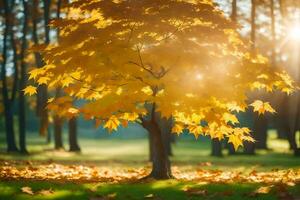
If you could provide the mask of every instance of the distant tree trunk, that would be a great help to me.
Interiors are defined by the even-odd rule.
[[[6,1],[3,1],[4,5],[5,25],[3,40],[3,47],[2,58],[3,56],[1,68],[2,92],[4,108],[5,127],[6,131],[7,151],[10,152],[17,152],[18,150],[17,146],[16,145],[15,138],[13,114],[13,109],[14,95],[16,88],[12,91],[13,94],[11,99],[9,96],[8,86],[6,74],[7,49],[7,40],[9,33],[12,28],[11,17],[11,10],[9,7],[9,1],[5,0]]]
[[[56,114],[54,116],[54,135],[56,135],[56,137],[62,137],[62,129],[63,119],[61,117]],[[57,9],[56,18],[59,19],[60,17],[61,0],[58,0],[57,3]],[[56,92],[55,97],[57,98],[61,96],[61,92],[62,94],[61,88],[56,88]],[[63,145],[57,144],[56,145],[56,141],[61,141],[62,139],[58,140],[55,140],[55,148],[63,148]],[[48,143],[50,143],[51,138],[51,134],[49,130],[48,131]],[[59,37],[59,31],[57,28],[57,40]]]
[[[142,125],[152,136],[153,141],[152,142],[152,151],[153,155],[152,160],[152,170],[149,176],[150,177],[157,179],[167,179],[172,178],[170,162],[169,157],[165,149],[163,139],[162,133],[156,118],[155,115],[155,102],[152,107],[151,115],[151,119],[149,120],[142,119]]]
[[[77,137],[77,119],[78,118],[74,117],[69,120],[69,147],[70,147],[69,151],[75,152],[79,152],[80,150],[80,148],[78,144]]]
[[[231,9],[232,7],[231,14],[231,20],[236,23],[237,23],[237,0],[232,0],[232,5]],[[230,143],[225,142],[227,143],[226,146],[228,150],[228,154],[230,155],[234,155],[235,154],[235,150],[233,145]],[[214,143],[216,142],[212,142],[212,148],[214,148]],[[213,154],[214,150],[213,152],[212,150],[212,156]],[[216,143],[215,145],[217,145]],[[222,155],[222,152],[221,153]]]
[[[13,121],[13,112],[12,107],[9,102],[4,101],[5,111],[4,110],[5,116],[5,122],[6,134],[7,148],[7,152],[18,152],[18,149],[16,145],[15,136]]]
[[[251,39],[250,37],[251,43],[251,48],[252,52],[254,52],[256,45],[256,0],[251,0]]]
[[[213,139],[211,140],[212,144],[212,148],[211,155],[213,156],[220,157],[224,156],[222,154],[222,144],[220,140],[218,139]]]
[[[37,115],[40,119],[40,127],[39,131],[40,135],[45,136],[47,133],[49,121],[48,120],[48,112],[46,108],[48,96],[47,93],[47,86],[45,85],[39,85],[37,91]],[[45,44],[49,44],[50,40],[50,29],[49,24],[50,18],[49,14],[50,10],[50,0],[43,0],[44,6],[44,28],[45,32],[44,39]],[[38,0],[34,0],[33,3],[33,16],[33,39],[35,44],[37,45],[39,44],[39,40],[37,28],[38,18],[38,8],[39,2]],[[39,53],[35,53],[35,57],[36,61],[38,67],[42,67],[44,63],[43,62],[41,55]]]
[[[276,30],[275,26],[275,22],[274,5],[274,0],[270,0],[270,7],[271,23],[271,29],[272,41],[272,45],[271,62],[272,66],[275,67],[276,65],[276,34],[275,30]]]
[[[47,142],[46,140],[47,144],[50,144],[52,139],[50,127],[48,125],[47,138]]]
[[[62,129],[62,118],[55,116],[54,117],[54,141],[55,149],[62,149],[63,147]]]
[[[267,149],[267,121],[268,123],[266,116],[262,115],[258,115],[260,116],[256,116],[254,120],[254,125],[253,136],[256,141],[254,144],[255,144],[255,148],[260,149]]]
[[[287,125],[286,123],[285,128],[287,135],[287,137],[290,147],[291,150],[293,150],[295,156],[298,156],[296,157],[300,156],[300,150],[297,145],[296,138],[296,133],[294,129],[293,131],[292,127],[291,129],[288,123]]]
[[[233,22],[237,22],[237,0],[232,0],[232,6],[231,19]]]
[[[252,53],[255,53],[256,43],[256,0],[251,0],[251,40],[251,49]],[[249,155],[254,154],[255,154],[255,144],[251,142],[246,142],[248,141],[244,142],[244,153]],[[252,135],[253,137],[253,134]]]
[[[27,72],[25,60],[25,52],[27,44],[26,45],[26,40],[28,21],[28,3],[24,0],[21,2],[23,3],[24,15],[24,20],[22,41],[21,54],[20,56],[21,64],[19,88],[19,110],[18,108],[19,114],[19,139],[20,151],[23,153],[28,153],[26,147],[26,116],[25,112],[26,106],[25,108],[26,101],[25,103],[26,99],[23,90],[25,88],[26,84],[27,76],[26,77]]]

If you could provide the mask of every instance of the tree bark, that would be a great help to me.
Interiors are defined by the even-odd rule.
[[[74,152],[79,152],[81,150],[78,144],[77,137],[77,119],[78,118],[74,117],[70,119],[69,122],[69,151]]]
[[[212,149],[211,154],[213,156],[220,157],[224,156],[222,154],[222,145],[220,140],[214,138],[214,139],[211,140],[212,146],[211,144]]]
[[[164,145],[162,133],[161,129],[157,121],[155,114],[155,103],[153,103],[151,113],[151,119],[149,120],[142,119],[142,126],[151,134],[152,140],[153,138],[152,145],[152,170],[148,177],[150,177],[156,179],[168,179],[172,178],[171,168],[171,164],[166,150]]]
[[[256,43],[256,0],[251,0],[251,38],[250,36],[251,44],[251,52],[254,53],[255,53]],[[244,142],[244,153],[250,155],[256,154],[255,153],[255,144],[250,142]],[[253,134],[252,135],[253,137]]]
[[[251,42],[251,49],[254,53],[256,45],[256,0],[251,0],[251,40],[250,38]]]
[[[232,0],[232,6],[231,19],[233,22],[237,22],[237,0]]]
[[[23,153],[28,153],[26,146],[26,108],[25,104],[26,99],[23,90],[25,88],[26,84],[27,76],[26,77],[27,72],[25,60],[25,52],[27,44],[26,43],[26,39],[28,23],[28,3],[24,0],[21,2],[23,3],[24,15],[24,20],[22,41],[21,54],[20,56],[21,64],[19,88],[19,138],[20,152]]]
[[[255,145],[255,148],[260,149],[267,149],[267,137],[268,121],[266,117],[267,116],[261,115],[257,116],[255,116],[254,125],[253,136],[256,141],[254,145]]]
[[[13,117],[13,112],[12,107],[10,104],[10,102],[4,102],[5,110],[5,120],[6,136],[7,148],[7,152],[18,152],[18,149],[16,145],[15,136],[14,128]]]
[[[40,135],[45,136],[47,133],[49,121],[48,120],[48,112],[46,108],[48,96],[47,93],[47,89],[46,85],[39,85],[37,91],[37,115],[40,119],[40,127],[39,131]],[[50,10],[50,0],[45,0],[43,1],[44,5],[44,27],[45,31],[44,40],[45,44],[49,44],[50,40],[50,31],[49,24],[50,18],[49,14]],[[39,43],[37,27],[38,19],[38,8],[39,2],[38,0],[34,0],[33,3],[33,32],[32,34],[35,45],[38,45]],[[35,59],[38,67],[42,67],[44,64],[41,56],[39,53],[35,53]]]
[[[276,34],[275,29],[276,31],[275,22],[274,5],[274,0],[270,0],[270,7],[271,23],[271,29],[272,41],[272,45],[271,62],[272,66],[275,67],[276,65]]]
[[[149,161],[152,162],[153,162],[153,153],[154,155],[153,150],[154,152],[153,147],[154,147],[153,142],[154,138],[153,140],[153,135],[149,133],[148,135],[149,145]]]
[[[59,149],[63,149],[63,145],[62,132],[62,119],[60,117],[56,117],[55,115],[54,120],[54,143],[55,147],[54,148],[58,150]]]
[[[3,101],[4,105],[5,123],[6,134],[7,150],[9,152],[17,152],[18,150],[15,140],[14,124],[13,115],[13,106],[14,94],[11,99],[9,96],[8,85],[7,81],[6,72],[7,50],[7,40],[9,33],[12,28],[11,17],[11,8],[9,8],[9,1],[5,0],[6,1],[3,1],[4,5],[5,25],[3,41],[3,51],[2,53],[3,59],[1,67],[2,90]],[[15,91],[12,91],[12,93],[15,93]]]
[[[162,137],[164,144],[165,150],[168,156],[172,156],[172,144],[171,146],[172,140],[172,119],[171,117],[167,119],[168,118],[163,118],[159,115],[157,119],[157,120],[159,123],[160,128],[162,133]]]

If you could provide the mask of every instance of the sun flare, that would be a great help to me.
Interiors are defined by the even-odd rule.
[[[296,25],[292,27],[291,28],[289,34],[290,38],[293,40],[300,41],[300,25]]]

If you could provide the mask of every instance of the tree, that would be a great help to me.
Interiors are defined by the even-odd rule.
[[[200,135],[208,135],[212,138],[221,139],[225,138],[237,148],[242,145],[243,140],[252,141],[249,128],[237,126],[238,120],[235,115],[237,111],[245,111],[248,106],[246,92],[251,89],[265,88],[269,91],[276,89],[287,91],[293,91],[293,82],[285,72],[274,72],[269,69],[267,59],[259,54],[249,53],[245,44],[234,29],[236,25],[224,17],[221,11],[216,8],[212,2],[208,1],[143,0],[121,1],[95,1],[79,0],[72,3],[70,11],[63,20],[55,20],[52,24],[60,29],[61,36],[58,43],[37,48],[43,55],[46,65],[41,68],[36,68],[30,72],[30,79],[34,79],[38,84],[40,79],[48,80],[44,83],[50,89],[61,87],[66,94],[62,97],[48,100],[48,108],[58,113],[69,117],[76,116],[81,113],[86,119],[96,120],[97,124],[101,124],[110,131],[117,130],[119,125],[126,126],[129,120],[139,123],[153,136],[153,158],[151,176],[157,179],[164,179],[172,177],[169,157],[166,152],[162,138],[162,134],[156,114],[167,118],[172,117],[174,121],[172,131],[179,134],[186,129],[197,138]],[[253,104],[254,110],[261,112],[274,110],[268,103],[258,101]],[[72,97],[85,100],[82,106],[74,106]],[[29,90],[35,87],[28,86]]]
[[[214,156],[221,157],[222,155],[222,146],[221,141],[220,141],[217,139],[213,139],[212,142],[212,146],[211,155]],[[231,9],[230,18],[234,23],[238,24],[237,15],[237,0],[232,0],[231,3]],[[236,154],[233,146],[231,143],[227,143],[226,147],[228,148],[228,151],[230,155]]]
[[[46,135],[48,127],[49,122],[48,121],[48,113],[46,108],[48,95],[47,89],[48,88],[43,85],[38,86],[37,95],[37,115],[40,119],[40,129],[39,131],[42,136]],[[44,33],[42,37],[42,40],[43,38],[45,44],[49,44],[50,42],[50,29],[49,25],[50,17],[50,11],[51,1],[49,0],[43,0],[43,9]],[[32,32],[34,44],[37,45],[40,43],[40,38],[38,33],[39,13],[39,1],[37,0],[33,0],[33,9],[32,14],[33,20],[33,27]],[[35,55],[36,65],[41,68],[44,64],[40,54],[36,51]]]
[[[69,119],[69,124],[68,122],[69,128],[69,151],[73,152],[77,152],[80,151],[80,148],[77,141],[77,118],[75,117],[71,117],[73,118]]]
[[[59,115],[55,114],[54,117],[54,141],[55,149],[62,149],[63,147],[62,130],[63,124],[63,120]],[[57,2],[57,7],[56,18],[59,19],[60,19],[61,10],[61,6],[62,2],[63,1],[59,0]],[[56,88],[56,97],[60,97],[62,92],[61,89],[62,88]],[[59,37],[59,30],[57,30],[57,40]]]
[[[13,107],[15,100],[17,90],[18,66],[16,60],[16,48],[13,35],[14,37],[12,26],[13,28],[13,20],[14,20],[12,12],[14,4],[14,2],[10,2],[6,0],[3,2],[4,10],[5,24],[3,40],[2,61],[1,66],[1,70],[2,92],[4,109],[5,123],[6,134],[7,150],[9,152],[17,152],[18,150],[15,139],[14,123],[13,116]],[[12,43],[14,68],[15,72],[11,89],[10,89],[8,81],[7,67],[8,47],[8,40],[10,34]]]
[[[251,0],[251,32],[250,36],[251,46],[251,53],[254,53],[256,48],[256,6],[257,0]],[[245,145],[244,152],[247,154],[255,154],[255,144],[252,142],[245,141]],[[258,132],[253,132],[253,136],[255,137],[255,134]],[[253,131],[258,131],[256,130],[255,130]]]
[[[19,113],[19,138],[20,152],[24,153],[28,153],[26,147],[26,99],[23,90],[26,86],[27,76],[27,69],[25,59],[25,51],[27,47],[27,37],[26,39],[28,28],[28,2],[24,0],[22,2],[23,6],[23,10],[24,18],[22,34],[22,43],[20,55],[20,59],[21,63],[20,65],[19,96],[19,109],[18,107]]]

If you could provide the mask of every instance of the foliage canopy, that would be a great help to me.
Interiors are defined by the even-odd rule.
[[[186,129],[197,137],[201,135],[209,135],[213,138],[227,138],[236,148],[241,145],[243,140],[253,141],[249,134],[248,128],[238,126],[239,122],[235,114],[240,111],[245,111],[248,106],[248,98],[245,92],[255,89],[265,89],[270,92],[276,89],[289,93],[293,91],[293,82],[285,72],[276,72],[269,67],[267,59],[259,54],[249,52],[248,45],[244,42],[236,31],[236,24],[227,19],[211,0],[92,0],[77,0],[71,4],[64,19],[52,21],[52,25],[60,29],[60,39],[57,43],[34,48],[42,53],[46,64],[43,68],[36,68],[30,72],[30,79],[34,79],[39,84],[45,84],[50,88],[63,88],[65,96],[49,99],[48,108],[65,116],[72,116],[81,113],[88,119],[95,119],[98,125],[102,124],[110,130],[116,130],[119,125],[127,126],[128,121],[139,121],[141,117],[150,114],[146,105],[152,104],[156,112],[160,112],[163,117],[174,117],[173,132],[180,134]],[[251,105],[261,113],[267,111],[273,112],[271,105],[258,101]],[[70,96],[85,100],[82,106],[74,106]],[[25,91],[32,94],[36,91],[30,85]]]

